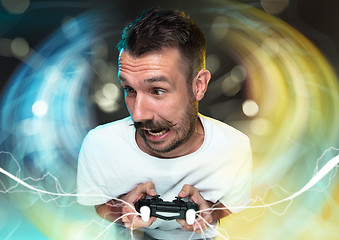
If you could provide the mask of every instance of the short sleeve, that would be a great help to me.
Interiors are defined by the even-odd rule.
[[[242,158],[239,159],[240,163],[239,167],[235,176],[236,176],[232,185],[231,191],[227,193],[224,197],[222,197],[219,201],[233,213],[239,212],[246,208],[250,202],[251,196],[252,171],[252,154],[250,145],[248,140],[245,147],[244,145]]]
[[[87,205],[97,205],[105,203],[112,198],[105,193],[106,187],[102,178],[102,174],[100,172],[100,168],[98,168],[96,156],[93,152],[93,146],[91,132],[89,132],[85,138],[82,145],[79,155],[78,162],[77,185],[77,200],[80,204]]]

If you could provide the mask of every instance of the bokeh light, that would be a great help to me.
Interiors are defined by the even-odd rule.
[[[253,117],[257,115],[259,111],[259,108],[256,102],[252,100],[247,100],[243,103],[242,107],[244,114],[249,117]]]
[[[48,106],[46,102],[42,101],[37,101],[33,104],[32,109],[32,111],[35,116],[39,117],[43,116],[47,113],[48,109]]]
[[[217,71],[220,67],[220,60],[218,56],[216,55],[211,54],[206,57],[206,67],[212,74]]]
[[[201,107],[206,114],[238,128],[250,137],[253,150],[253,190],[250,208],[278,201],[300,190],[328,160],[339,153],[339,93],[338,80],[328,61],[307,38],[288,24],[271,15],[284,13],[290,1],[271,1],[261,0],[262,10],[232,1],[212,1],[208,7],[197,8],[189,7],[194,20],[198,20],[206,34],[208,45],[206,63],[213,77]],[[77,156],[85,134],[99,123],[98,114],[104,114],[111,120],[119,117],[124,106],[117,76],[116,60],[110,54],[114,46],[112,38],[118,38],[123,24],[113,21],[108,21],[100,11],[91,11],[78,16],[65,17],[57,30],[34,47],[27,37],[18,36],[0,38],[0,56],[17,58],[22,63],[15,71],[1,97],[0,133],[0,163],[3,168],[34,187],[57,193],[76,193],[76,180]],[[335,169],[313,188],[292,201],[271,207],[251,208],[223,219],[219,225],[221,234],[230,239],[336,239],[338,235],[339,210],[338,177]],[[0,238],[9,239],[11,235],[24,240],[31,231],[33,239],[96,239],[122,239],[114,229],[96,215],[93,208],[78,205],[73,197],[58,197],[31,191],[0,175],[0,191],[7,190],[0,202]],[[16,1],[2,0],[1,5],[12,14],[28,13],[33,4],[26,0]],[[233,59],[232,65],[226,56]]]
[[[21,14],[25,12],[29,6],[30,5],[30,1],[28,0],[1,0],[1,3],[4,8],[9,12],[15,14]]]
[[[261,0],[261,5],[265,11],[271,14],[279,14],[281,13],[288,7],[290,0]]]
[[[246,70],[247,98],[252,100],[243,104],[244,115],[255,118],[244,123],[234,121],[234,125],[245,130],[251,139],[254,159],[253,196],[253,206],[274,202],[291,194],[302,187],[313,176],[313,169],[323,165],[331,157],[339,153],[335,148],[326,154],[322,154],[331,147],[338,147],[339,96],[338,80],[330,66],[314,45],[300,33],[290,26],[279,19],[253,8],[239,4],[232,9],[224,10],[224,16],[228,18],[229,25],[228,32],[224,39],[224,43],[231,53]],[[240,236],[251,239],[281,239],[282,234],[286,239],[334,239],[338,231],[334,230],[339,214],[338,200],[336,192],[338,188],[338,182],[333,175],[317,185],[322,189],[328,187],[325,192],[313,191],[307,193],[291,202],[267,209],[248,209],[235,216],[224,220],[222,225],[231,236]],[[309,226],[317,227],[310,233]],[[278,229],[272,231],[278,225]]]
[[[11,43],[11,48],[13,55],[19,58],[22,58],[28,55],[30,49],[28,44],[26,40],[22,38],[15,38]]]

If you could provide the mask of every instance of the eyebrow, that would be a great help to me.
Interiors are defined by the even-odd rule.
[[[158,82],[165,82],[171,84],[171,83],[167,78],[163,76],[158,76],[160,77],[148,78],[150,79],[146,79],[143,81],[149,83]]]
[[[127,82],[127,80],[122,77],[118,74],[117,76],[120,81],[123,82]]]
[[[146,79],[143,81],[146,83],[163,82],[165,82],[169,84],[172,84],[167,78],[163,76],[158,76],[160,77],[157,77]],[[118,74],[118,78],[119,78],[121,82],[128,82],[127,80],[119,75]]]

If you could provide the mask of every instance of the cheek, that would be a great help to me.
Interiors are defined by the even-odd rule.
[[[130,97],[125,97],[125,103],[129,112],[132,114],[134,110],[134,103],[133,99],[129,98]]]
[[[157,105],[157,108],[159,115],[169,120],[171,119],[174,120],[179,118],[185,113],[187,105],[187,101],[186,101],[182,98],[179,96],[177,96],[172,98],[167,100],[168,101],[163,101]]]

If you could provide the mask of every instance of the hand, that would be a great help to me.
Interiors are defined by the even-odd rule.
[[[134,207],[134,204],[140,199],[144,198],[146,195],[153,196],[157,195],[157,194],[154,188],[154,184],[152,182],[148,182],[148,183],[139,184],[138,186],[128,193],[119,198],[125,202],[123,205],[122,210],[122,223],[123,221],[125,227],[130,229],[133,230],[140,228],[147,227],[151,226],[156,219],[156,217],[150,217],[149,221],[145,222],[143,221],[139,215],[136,215],[136,211]]]
[[[202,211],[196,219],[193,225],[188,225],[184,219],[178,219],[177,222],[182,225],[183,229],[189,231],[200,233],[204,231],[209,228],[209,224],[212,223],[213,219],[212,212],[210,208],[212,207],[212,203],[205,200],[201,195],[197,188],[194,187],[189,185],[185,184],[182,189],[178,195],[179,197],[184,198],[188,197],[190,200],[198,204],[200,212],[201,211]]]

